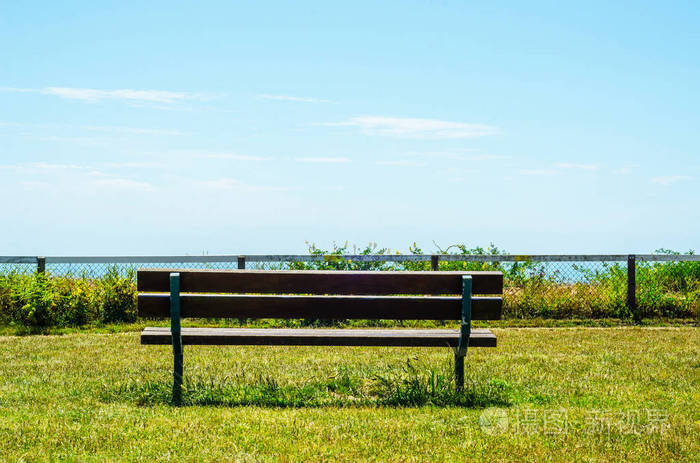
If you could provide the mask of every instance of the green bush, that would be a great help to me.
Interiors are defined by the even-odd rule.
[[[625,265],[605,263],[592,270],[580,264],[573,264],[569,272],[575,272],[577,276],[573,281],[557,269],[551,270],[546,263],[529,261],[525,256],[523,260],[512,263],[488,262],[439,261],[438,271],[501,271],[504,275],[504,318],[633,318],[627,304],[627,271]],[[637,263],[637,298],[639,315],[646,317],[700,318],[700,262],[670,262]],[[374,242],[359,251],[355,246],[351,251],[347,243],[340,245],[334,244],[329,251],[308,243],[309,254],[323,256],[323,261],[307,263],[297,262],[289,266],[294,269],[317,270],[393,270],[426,271],[431,270],[431,262],[355,262],[335,256],[346,254],[373,254],[384,255],[393,253],[387,248],[378,248]],[[474,247],[458,244],[442,248],[436,244],[437,254],[468,255],[501,255],[508,254],[493,244],[486,247]],[[425,254],[423,250],[414,243],[408,250],[413,255]],[[666,249],[658,249],[654,253],[667,254],[680,254]],[[309,320],[309,324],[318,324],[317,320]]]
[[[565,271],[575,273],[574,279],[543,263],[524,260],[513,263],[439,261],[439,271],[499,270],[504,274],[504,318],[634,318],[627,306],[626,267],[619,264],[604,264],[591,269],[574,263]],[[0,323],[25,327],[72,326],[93,323],[133,322],[137,319],[136,300],[136,273],[133,269],[122,272],[117,267],[110,267],[104,276],[97,278],[67,275],[0,273]],[[637,291],[638,317],[700,318],[700,262],[671,262],[637,262]],[[341,256],[346,254],[377,255],[393,254],[389,248],[378,248],[374,242],[363,248],[334,244],[330,252],[307,242],[310,254],[322,257],[316,262],[296,262],[275,267],[302,270],[430,270],[430,262],[354,262]],[[371,320],[361,321],[304,319],[296,322],[295,326],[385,326],[384,321]],[[506,253],[492,244],[486,248],[455,245],[437,251],[441,254],[468,255],[501,255]],[[408,248],[411,254],[424,254],[415,243]],[[656,253],[676,254],[663,248]]]
[[[117,268],[110,268],[105,276],[98,281],[101,303],[102,320],[105,322],[132,322],[136,320],[137,313],[136,308],[136,272],[132,269],[128,270],[125,275],[121,275]]]
[[[643,316],[650,317],[693,317],[700,318],[700,262],[644,262],[637,265],[637,301]],[[656,250],[672,254],[676,254],[666,250]]]
[[[92,279],[85,276],[54,276],[44,273],[25,274],[11,273],[0,276],[0,322],[4,324],[13,324],[30,327],[67,326],[76,326],[91,322],[130,322],[136,319],[136,282],[135,272],[131,271],[122,276],[116,268],[110,268],[103,278]]]

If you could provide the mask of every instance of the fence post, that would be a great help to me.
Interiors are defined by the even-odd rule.
[[[45,273],[46,265],[46,258],[42,256],[38,256],[37,259],[37,273],[41,273],[41,274]]]
[[[246,267],[246,260],[245,256],[241,255],[242,256],[238,256],[237,261],[238,265],[238,269],[245,269]]]
[[[641,322],[641,314],[637,308],[636,297],[636,255],[630,254],[627,261],[627,305],[635,322]]]
[[[439,256],[437,255],[431,255],[431,271],[438,271],[439,267]]]

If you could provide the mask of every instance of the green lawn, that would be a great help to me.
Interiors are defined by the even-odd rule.
[[[555,328],[495,328],[500,344],[496,349],[471,349],[467,359],[468,384],[463,394],[455,394],[450,383],[452,353],[446,349],[374,348],[191,347],[185,348],[186,406],[175,408],[168,404],[172,358],[168,347],[140,346],[137,332],[106,334],[84,332],[46,336],[0,336],[0,457],[5,461],[63,460],[74,461],[137,460],[203,461],[344,461],[366,460],[423,461],[698,461],[700,454],[700,328],[681,326],[677,327]]]

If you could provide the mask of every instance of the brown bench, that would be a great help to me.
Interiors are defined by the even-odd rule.
[[[171,328],[146,327],[141,334],[141,343],[151,345],[172,345],[174,354],[173,403],[179,403],[181,399],[183,345],[241,345],[450,347],[454,349],[456,382],[458,389],[464,386],[464,360],[468,347],[496,347],[496,336],[487,329],[471,329],[471,320],[500,320],[502,308],[503,275],[499,272],[407,272],[341,271],[257,271],[243,270],[221,271],[199,270],[138,270],[138,316],[150,318],[171,318]],[[428,320],[461,320],[460,329],[314,329],[181,328],[180,318],[202,318],[355,319]]]

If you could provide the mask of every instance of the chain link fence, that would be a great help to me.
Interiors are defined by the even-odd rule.
[[[663,317],[700,317],[700,256],[691,254],[607,255],[493,255],[451,254],[432,255],[420,254],[312,254],[302,255],[187,256],[65,257],[0,257],[0,274],[31,274],[38,271],[53,277],[100,279],[110,272],[122,275],[133,275],[138,268],[200,269],[231,270],[235,269],[296,270],[390,270],[458,271],[496,270],[504,272],[504,316],[519,318],[592,318],[613,317],[618,318],[650,316]]]

